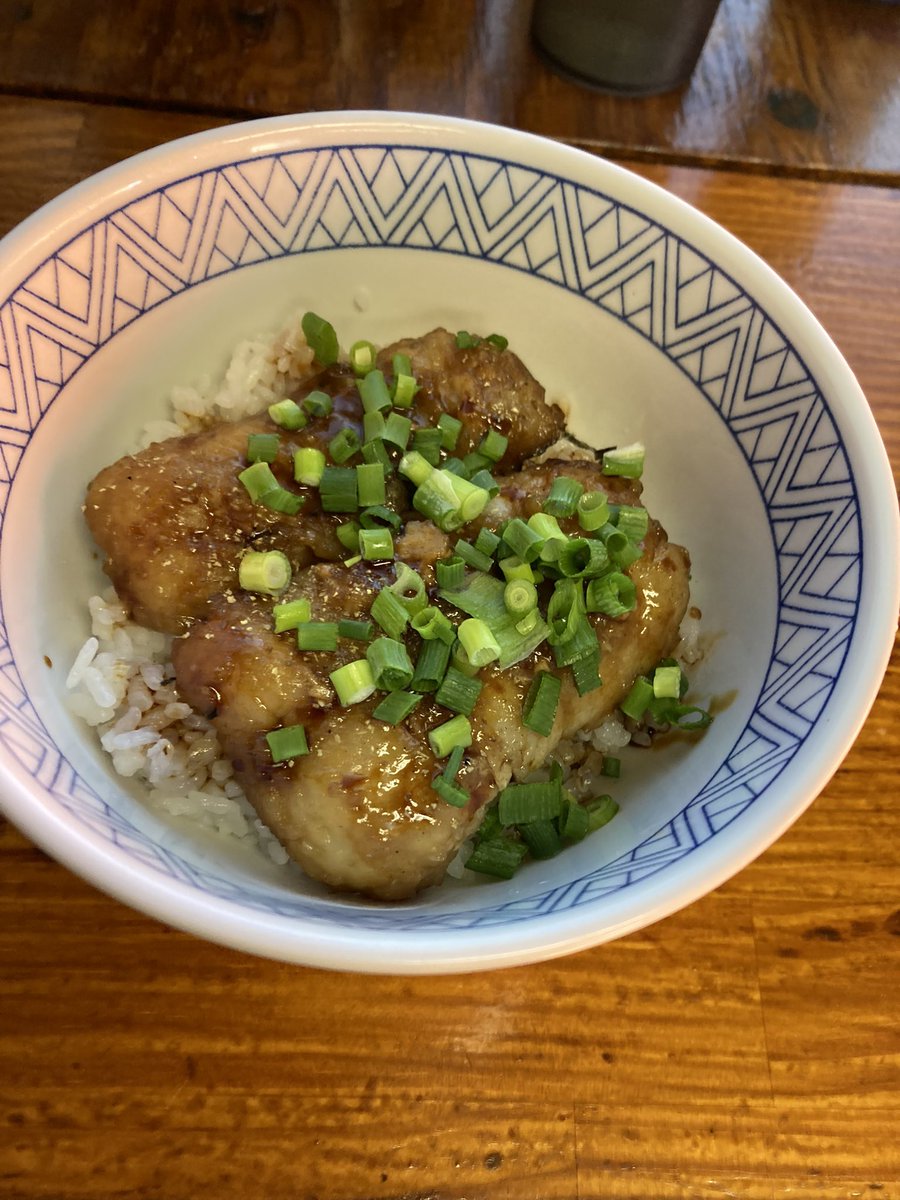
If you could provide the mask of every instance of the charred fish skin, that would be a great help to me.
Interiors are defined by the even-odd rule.
[[[196,624],[173,648],[178,688],[189,702],[212,714],[223,746],[252,805],[308,874],[332,887],[385,900],[406,899],[441,881],[449,864],[478,825],[488,802],[509,782],[544,764],[563,740],[600,723],[623,699],[636,675],[650,671],[674,647],[688,599],[689,558],[682,548],[668,542],[662,526],[651,520],[640,558],[629,569],[637,590],[637,607],[623,618],[590,617],[602,648],[601,687],[581,697],[565,671],[556,718],[548,738],[528,730],[522,723],[522,704],[536,669],[555,667],[546,645],[506,671],[489,665],[481,674],[483,688],[471,717],[473,737],[459,780],[471,797],[464,810],[445,804],[430,786],[440,767],[428,745],[428,731],[451,716],[427,695],[404,726],[389,726],[373,718],[378,696],[346,709],[339,706],[328,679],[329,672],[360,654],[359,645],[341,644],[335,653],[300,653],[289,636],[274,634],[268,602],[245,594],[216,602],[214,615]],[[497,479],[501,491],[479,520],[487,526],[539,510],[555,478],[562,471],[620,504],[640,504],[640,484],[603,476],[596,462],[526,464],[522,471]],[[319,563],[298,573],[287,597],[306,596],[320,620],[367,616],[374,595],[394,577],[389,567]],[[448,552],[448,540],[425,521],[408,524],[398,549],[423,572],[433,602],[452,618],[461,616],[438,598],[431,566]],[[288,765],[272,763],[264,738],[267,730],[296,722],[306,725],[312,753]]]
[[[345,552],[335,532],[346,517],[322,512],[317,489],[297,486],[293,478],[293,453],[301,447],[314,447],[326,453],[330,442],[343,427],[363,438],[363,409],[353,371],[338,364],[304,379],[294,394],[298,400],[313,390],[325,391],[334,401],[330,415],[311,419],[305,429],[292,433],[281,431],[279,451],[271,467],[280,484],[303,495],[303,505],[297,516],[287,517],[252,501],[237,477],[246,464],[247,436],[276,429],[265,413],[154,444],[103,469],[88,486],[84,513],[91,532],[105,557],[104,569],[137,622],[167,633],[180,633],[204,613],[211,598],[236,586],[239,562],[246,549],[281,549],[298,570],[317,560],[336,561]],[[431,424],[445,411],[465,421],[458,452],[473,449],[490,427],[510,436],[502,462],[503,469],[515,469],[524,459],[555,441],[564,428],[562,411],[545,403],[544,390],[513,353],[489,345],[461,350],[447,330],[437,330],[421,338],[405,340],[383,350],[378,360],[390,371],[393,353],[406,352],[421,375],[419,393],[409,414],[415,428]],[[387,501],[402,510],[406,503],[405,488],[392,478]]]

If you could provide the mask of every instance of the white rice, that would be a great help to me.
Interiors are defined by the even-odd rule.
[[[223,754],[213,725],[178,698],[170,656],[171,638],[131,622],[114,589],[109,588],[87,602],[91,633],[76,655],[66,681],[71,711],[94,728],[118,775],[145,783],[148,806],[160,813],[184,819],[254,847],[277,865],[289,863],[285,849],[257,816],[233,776],[232,766]],[[221,381],[215,384],[205,379],[192,386],[175,387],[171,395],[172,419],[149,422],[139,437],[140,448],[162,439],[198,431],[218,420],[235,420],[258,412],[289,393],[308,372],[313,358],[296,315],[275,338],[261,336],[239,344]],[[600,771],[604,754],[615,754],[633,740],[640,741],[618,715],[610,715],[598,726],[560,744],[553,754],[571,774],[567,785],[578,797],[606,789]],[[699,612],[693,608],[684,621],[678,655],[686,664],[699,659]],[[563,439],[541,457],[593,457],[591,453]],[[459,854],[447,873],[462,878],[465,854]]]

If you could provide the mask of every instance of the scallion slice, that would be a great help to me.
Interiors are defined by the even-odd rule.
[[[438,473],[445,478],[452,488],[458,499],[461,516],[464,523],[474,520],[483,510],[489,501],[490,497],[487,491],[460,476],[442,470]]]
[[[478,550],[472,543],[460,538],[455,544],[455,554],[467,565],[477,570],[489,572],[494,565],[491,556]]]
[[[515,580],[524,580],[533,583],[535,578],[533,568],[514,554],[501,560],[499,565],[508,583]]]
[[[351,345],[348,354],[351,367],[357,376],[364,376],[375,367],[377,349],[371,341],[359,340]]]
[[[655,669],[652,680],[654,697],[663,698],[680,699],[681,671],[679,665],[660,665]]]
[[[319,485],[320,498],[323,511],[341,513],[356,512],[358,508],[357,475],[354,467],[325,466]]]
[[[415,450],[405,453],[399,464],[399,471],[418,488],[432,475],[435,469],[422,455]]]
[[[381,700],[372,713],[373,719],[392,725],[400,724],[408,718],[422,699],[421,695],[402,690],[397,690],[390,693]]]
[[[442,413],[437,422],[437,428],[442,432],[441,445],[442,449],[449,452],[455,450],[463,425],[462,421],[447,413]]]
[[[503,539],[521,561],[530,564],[537,559],[546,539],[538,534],[517,516],[508,522],[503,533]]]
[[[311,651],[325,651],[332,652],[337,649],[338,627],[337,622],[315,621],[308,621],[297,624],[297,645],[300,650]]]
[[[413,497],[413,507],[444,532],[451,532],[464,524],[458,497],[448,481],[456,477],[442,471],[432,469],[431,473],[415,491]]]
[[[465,752],[465,747],[461,745],[456,745],[451,751],[442,773],[444,779],[451,783],[456,777],[462,764]]]
[[[437,467],[440,461],[440,455],[442,446],[443,434],[440,428],[426,427],[414,430],[412,437],[413,449],[418,453],[433,467]]]
[[[504,591],[504,603],[507,611],[519,620],[532,610],[536,608],[538,599],[537,590],[534,584],[528,580],[519,578],[507,581]]]
[[[396,581],[390,585],[390,590],[411,616],[423,610],[428,605],[428,598],[424,582],[420,575],[406,563],[402,561],[396,564]]]
[[[620,505],[615,526],[631,541],[636,543],[642,541],[647,535],[649,524],[649,515],[645,507],[637,506]]]
[[[577,515],[579,523],[586,532],[594,532],[606,524],[609,518],[609,509],[607,497],[604,493],[595,491],[581,495],[577,505]]]
[[[598,648],[573,661],[570,665],[574,682],[580,697],[602,686],[602,680],[599,674],[600,653]]]
[[[332,398],[326,392],[319,390],[314,390],[305,397],[302,402],[303,409],[310,415],[314,417],[325,417],[331,414],[333,406]]]
[[[307,755],[309,751],[305,728],[301,725],[284,726],[266,733],[266,739],[273,763],[280,763]]]
[[[335,531],[337,537],[343,547],[354,554],[358,553],[359,549],[359,542],[358,538],[360,527],[358,523],[354,521],[340,524]]]
[[[375,438],[364,443],[361,449],[362,459],[367,463],[378,463],[386,476],[393,472],[394,467],[383,439]]]
[[[542,506],[542,511],[557,518],[562,517],[567,518],[573,516],[584,491],[583,485],[576,479],[564,475],[554,478],[549,493]]]
[[[454,712],[467,716],[472,714],[483,686],[479,679],[467,675],[451,664],[434,696],[437,703]]]
[[[491,530],[485,527],[480,530],[474,543],[475,549],[484,554],[491,556],[495,554],[501,542],[501,538]]]
[[[445,774],[441,774],[434,779],[431,786],[446,803],[458,808],[463,808],[469,803],[470,797],[466,790],[451,780],[447,778]]]
[[[555,719],[562,685],[559,677],[545,670],[540,670],[535,673],[527,692],[523,707],[523,726],[545,737],[550,735]]]
[[[295,401],[289,398],[285,398],[267,407],[268,415],[275,424],[288,431],[296,431],[305,427],[307,423],[307,417]]]
[[[399,639],[405,630],[410,618],[410,614],[390,588],[386,586],[381,589],[376,596],[370,608],[370,616],[389,637]]]
[[[280,442],[279,435],[275,433],[253,433],[248,435],[246,456],[249,463],[265,462],[270,463],[274,461],[278,453]]]
[[[500,352],[506,350],[508,346],[508,338],[495,332],[488,335],[484,339],[485,342],[493,347]]]
[[[457,746],[466,747],[472,744],[472,731],[469,719],[462,714],[458,714],[448,721],[428,732],[428,739],[434,754],[439,758],[444,758]]]
[[[537,860],[549,859],[559,853],[562,849],[562,842],[555,822],[551,820],[538,820],[533,822],[523,823],[518,826],[519,834],[527,846],[533,858]]]
[[[380,369],[375,369],[368,372],[365,377],[357,381],[357,386],[361,399],[364,411],[386,411],[392,407],[392,400],[383,373]]]
[[[620,617],[633,610],[636,605],[636,585],[626,574],[614,571],[589,581],[585,595],[585,605],[588,612],[598,612],[610,617]]]
[[[356,465],[358,502],[361,507],[368,508],[374,506],[383,505],[386,497],[384,473],[380,465],[376,463]]]
[[[602,469],[604,474],[630,478],[639,478],[643,471],[645,456],[645,448],[643,443],[636,442],[626,446],[604,452],[602,459]]]
[[[342,464],[359,451],[361,444],[359,436],[351,426],[345,426],[328,442],[328,449],[332,459],[335,463]]]
[[[510,784],[500,794],[498,800],[498,814],[502,826],[518,825],[537,820],[550,820],[559,816],[562,810],[563,799],[561,786],[558,780],[534,783]]]
[[[391,528],[394,532],[398,531],[402,523],[401,517],[396,512],[382,504],[367,506],[359,515],[359,522],[362,527],[369,529],[384,526]]]
[[[411,690],[418,692],[434,692],[439,688],[447,671],[452,646],[440,639],[431,639],[423,642],[417,658],[414,675],[410,685]]]
[[[478,448],[478,452],[493,463],[498,463],[505,453],[508,447],[509,439],[494,428],[490,428],[485,435]]]
[[[552,646],[557,667],[571,666],[575,662],[587,655],[599,652],[599,645],[596,631],[583,613],[579,611],[573,619],[569,637],[555,642]]]
[[[373,625],[371,621],[346,618],[338,621],[338,636],[352,640],[367,642],[371,640],[373,632]]]
[[[394,691],[406,688],[412,680],[414,671],[412,663],[403,643],[386,637],[379,637],[368,646],[366,654],[377,688],[387,691]]]
[[[366,659],[359,659],[346,664],[331,672],[329,676],[341,706],[348,706],[363,701],[373,694],[376,688],[370,665]]]
[[[487,491],[489,499],[492,499],[499,494],[500,489],[499,485],[489,471],[485,468],[481,468],[471,475],[469,481],[472,485]],[[444,469],[448,469],[448,463],[445,461]]]
[[[290,583],[292,574],[290,560],[280,551],[273,550],[264,552],[248,551],[243,554],[239,564],[239,586],[245,590],[270,595],[274,595],[283,591]]]
[[[501,653],[501,648],[486,622],[478,618],[469,617],[458,626],[458,637],[470,662],[478,669],[499,658]]]
[[[602,765],[600,770],[600,774],[606,777],[613,778],[619,778],[621,774],[621,760],[617,757],[604,754]]]
[[[294,629],[300,624],[309,621],[311,616],[311,605],[309,599],[305,597],[301,597],[294,600],[274,605],[272,610],[274,621],[274,628],[276,633],[280,633]]]
[[[337,361],[339,354],[339,345],[336,333],[333,326],[327,321],[313,312],[309,311],[304,314],[301,320],[301,326],[308,345],[312,350],[317,361],[323,366],[329,366]]]
[[[465,863],[467,869],[494,877],[507,880],[512,879],[527,854],[527,847],[523,842],[504,837],[499,837],[478,843]]]
[[[303,447],[294,452],[294,478],[297,482],[309,486],[319,486],[326,463],[325,455],[321,450],[311,447]]]
[[[653,698],[653,690],[652,683],[644,676],[638,676],[625,699],[620,704],[621,711],[633,720],[639,722],[643,717],[650,702]]]
[[[566,577],[579,578],[594,578],[609,568],[609,554],[603,542],[595,538],[572,538],[561,545],[556,564],[559,571]]]
[[[465,563],[459,555],[452,555],[447,558],[436,562],[435,567],[435,575],[438,586],[442,589],[456,590],[462,585],[465,577]]]
[[[466,471],[467,476],[471,478],[475,474],[480,471],[485,469],[489,470],[493,463],[488,457],[477,451],[472,451],[464,457],[463,461]]]
[[[589,831],[588,811],[572,797],[567,797],[563,813],[560,819],[560,833],[563,838],[570,841],[581,841]]]
[[[386,421],[382,412],[376,409],[370,412],[364,412],[363,417],[363,441],[366,442],[376,439],[383,438],[386,426]]]
[[[602,795],[587,801],[584,806],[588,815],[588,832],[594,832],[612,820],[619,811],[619,804],[610,795]]]
[[[431,640],[438,639],[451,646],[456,637],[455,629],[447,616],[436,607],[429,605],[412,615],[411,626],[424,640]]]
[[[395,554],[393,538],[390,530],[384,527],[379,527],[371,529],[360,529],[359,536],[359,548],[362,558],[368,561],[388,561],[393,559]]]
[[[458,349],[467,349],[474,348],[481,344],[481,338],[465,330],[461,330],[456,333],[455,344]]]
[[[411,435],[412,423],[410,419],[396,412],[391,412],[384,424],[383,440],[397,446],[401,451],[405,451]]]

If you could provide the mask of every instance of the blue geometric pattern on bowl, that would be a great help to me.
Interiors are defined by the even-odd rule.
[[[204,280],[266,259],[354,247],[405,247],[482,259],[549,281],[605,310],[641,333],[685,373],[720,414],[745,457],[766,507],[778,563],[779,597],[776,643],[766,679],[747,725],[716,773],[676,816],[630,852],[567,885],[474,912],[449,913],[339,905],[298,896],[279,899],[187,863],[135,829],[78,776],[47,735],[27,696],[0,623],[0,741],[70,813],[144,865],[224,899],[266,911],[373,928],[464,928],[528,920],[608,896],[675,863],[739,817],[788,765],[821,715],[840,673],[855,623],[862,565],[859,509],[848,460],[825,401],[807,367],[758,303],[713,263],[669,230],[597,191],[512,161],[437,149],[372,144],[283,153],[206,170],[145,195],[87,228],[55,252],[0,306],[0,515],[31,431],[77,369],[101,346],[153,307]]]

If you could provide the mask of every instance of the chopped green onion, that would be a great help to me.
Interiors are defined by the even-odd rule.
[[[267,407],[268,415],[277,426],[289,431],[296,431],[305,427],[307,423],[307,417],[299,406],[291,398],[285,398]]]
[[[581,841],[589,831],[589,820],[587,810],[570,796],[566,800],[564,812],[560,819],[560,834],[564,839],[572,841]]]
[[[504,455],[508,447],[509,439],[496,429],[490,428],[480,443],[477,452],[482,455],[493,463],[497,463]]]
[[[639,722],[643,717],[648,705],[653,698],[653,688],[650,680],[643,676],[638,676],[626,698],[620,704],[621,711],[633,720]]]
[[[343,560],[343,565],[348,568],[354,567],[355,566],[362,561],[362,557],[359,553]]]
[[[468,349],[476,347],[480,344],[482,339],[476,335],[473,335],[465,330],[459,330],[456,335],[455,341],[457,349]]]
[[[661,666],[656,667],[652,680],[653,691],[655,698],[670,698],[678,700],[680,696],[681,671],[678,665]]]
[[[613,778],[619,778],[621,774],[621,760],[617,757],[608,755],[604,755],[602,765],[600,770],[600,774],[606,777]]]
[[[537,860],[549,859],[559,853],[562,849],[561,837],[553,820],[538,820],[533,822],[523,823],[518,826],[519,834],[527,846],[533,858]]]
[[[507,338],[495,332],[487,336],[484,341],[492,346],[501,352],[507,348],[509,343]]]
[[[483,686],[481,680],[466,675],[456,667],[450,665],[434,697],[437,703],[454,712],[471,716]]]
[[[487,469],[483,467],[470,476],[469,482],[474,486],[478,487],[488,492],[489,499],[493,499],[498,494],[500,490],[499,486],[494,478]],[[444,469],[448,469],[448,462],[445,462]]]
[[[319,485],[319,493],[323,511],[343,513],[358,511],[357,472],[354,467],[325,466]]]
[[[392,534],[389,529],[382,527],[371,529],[361,529],[359,533],[359,549],[363,559],[370,561],[384,561],[393,560],[395,551]]]
[[[573,516],[584,491],[583,486],[578,480],[564,475],[554,478],[549,493],[542,506],[544,512],[558,518]]]
[[[370,614],[372,618],[389,637],[397,639],[402,635],[408,623],[410,614],[389,587],[383,587],[376,596],[370,608]]]
[[[547,621],[550,627],[548,640],[552,646],[573,638],[583,612],[582,585],[571,579],[561,579],[556,584],[547,607]]]
[[[554,642],[552,646],[557,667],[570,666],[583,657],[600,652],[596,631],[583,613],[579,611],[574,617],[571,623],[569,636]]]
[[[460,458],[451,456],[445,459],[441,468],[445,471],[461,477],[467,477],[467,472],[464,464]]]
[[[469,677],[473,677],[477,676],[479,668],[473,665],[470,661],[463,647],[458,638],[456,638],[451,648],[451,652],[452,666],[461,673]]]
[[[616,522],[616,526],[631,542],[639,542],[646,536],[649,525],[649,515],[645,507],[620,505]]]
[[[398,690],[389,693],[374,709],[372,715],[374,719],[393,725],[401,724],[414,710],[421,700],[422,696],[406,691]]]
[[[560,678],[545,670],[538,670],[534,676],[527,692],[523,707],[523,726],[547,738],[552,730],[558,706],[562,683]]]
[[[403,643],[386,637],[378,637],[367,647],[366,655],[377,687],[382,690],[393,691],[404,689],[410,684],[414,673],[413,665]]]
[[[557,563],[558,570],[566,577],[581,578],[590,578],[598,576],[609,567],[609,554],[603,542],[595,538],[571,538],[561,546]]]
[[[270,502],[270,498],[276,497],[283,492],[297,501],[296,512],[303,503],[303,497],[286,491],[279,483],[266,462],[256,462],[239,473],[238,478],[245,488],[252,500],[274,507]],[[278,511],[289,511],[285,508]]]
[[[588,828],[590,832],[594,832],[613,819],[619,810],[619,805],[610,795],[602,795],[588,801],[584,806],[588,814]]]
[[[304,727],[299,725],[281,727],[266,733],[266,739],[273,763],[283,762],[307,755],[309,751],[306,734]]]
[[[528,564],[537,559],[546,539],[538,534],[520,518],[516,517],[509,521],[503,533],[503,539],[519,559]]]
[[[363,417],[363,441],[367,442],[384,437],[386,425],[385,417],[380,410],[374,410],[370,412],[364,412]]]
[[[463,808],[469,803],[470,797],[466,790],[447,778],[445,774],[440,774],[432,782],[432,787],[444,801],[454,807]]]
[[[440,639],[431,639],[423,642],[417,658],[414,676],[410,685],[411,690],[418,692],[434,692],[439,688],[447,671],[452,646]]]
[[[294,600],[274,605],[272,610],[274,621],[274,628],[276,633],[282,633],[296,628],[299,624],[310,621],[311,611],[310,599],[302,597]]]
[[[418,389],[415,378],[410,374],[402,373],[395,375],[391,391],[392,403],[399,408],[410,408]]]
[[[586,532],[593,532],[602,527],[609,520],[609,509],[607,497],[604,493],[595,491],[582,495],[577,504],[577,514],[579,523]]]
[[[597,648],[575,660],[570,665],[574,681],[579,695],[583,696],[603,685],[599,672],[600,651],[598,646]]]
[[[432,640],[436,638],[451,646],[456,637],[455,629],[447,616],[437,608],[429,605],[414,614],[411,619],[411,627],[425,640]]]
[[[520,619],[516,621],[515,626],[516,630],[521,636],[525,637],[531,634],[538,626],[541,622],[541,617],[538,608],[535,607],[530,610]]]
[[[381,504],[366,507],[359,515],[359,521],[362,528],[370,529],[385,525],[395,531],[399,530],[402,523],[400,516],[391,509]]]
[[[412,423],[410,419],[396,412],[391,412],[384,425],[383,439],[398,447],[401,451],[405,451],[408,444],[412,428]]]
[[[610,572],[589,582],[586,590],[585,605],[588,612],[598,612],[611,617],[623,616],[634,609],[636,605],[636,586],[628,576],[618,572]]]
[[[427,427],[414,430],[412,437],[413,449],[423,457],[432,467],[437,467],[439,463],[443,437],[442,431],[438,428]]]
[[[404,454],[399,465],[399,472],[409,479],[418,489],[433,473],[435,468],[415,449]]]
[[[311,651],[333,651],[337,650],[338,628],[337,622],[317,621],[307,621],[297,625],[297,645],[300,650]]]
[[[410,358],[406,353],[398,352],[392,356],[392,370],[395,375],[406,374],[411,375],[413,372]]]
[[[438,473],[450,484],[458,499],[461,515],[464,523],[474,520],[485,508],[490,498],[486,490],[461,477],[443,470]]]
[[[520,559],[515,554],[502,560],[499,565],[507,581],[524,580],[533,583],[535,579],[534,572],[531,566]]]
[[[342,546],[346,549],[354,553],[358,553],[359,547],[359,542],[358,538],[360,527],[356,522],[348,522],[339,525],[336,530],[336,535]]]
[[[568,540],[568,535],[563,532],[556,517],[548,513],[538,512],[529,517],[527,524],[530,529],[545,542],[559,542],[565,544]],[[554,562],[558,554],[554,552],[550,557]]]
[[[274,461],[278,453],[280,442],[279,435],[275,433],[253,433],[248,435],[246,459],[251,463],[263,462],[270,463]]]
[[[493,568],[493,559],[487,554],[481,552],[474,545],[463,539],[459,539],[455,546],[455,554],[462,559],[465,564],[477,570],[488,572]]]
[[[390,590],[397,598],[411,616],[423,610],[428,605],[428,598],[424,582],[419,574],[406,563],[401,561],[396,566],[396,581],[390,586]]]
[[[373,625],[371,621],[346,618],[339,621],[337,629],[339,637],[366,642],[371,639],[373,632]]]
[[[351,367],[357,376],[364,376],[373,369],[376,361],[377,350],[372,342],[364,340],[360,340],[351,345],[348,354]]]
[[[294,451],[294,480],[308,486],[319,486],[326,463],[325,455],[320,449],[305,447]]]
[[[339,346],[337,336],[333,326],[321,317],[311,311],[304,314],[300,323],[308,345],[312,350],[317,361],[323,366],[329,366],[337,361],[339,353]]]
[[[604,474],[630,478],[639,478],[643,471],[645,456],[645,447],[639,441],[626,446],[604,452],[602,458],[602,469]]]
[[[428,734],[428,739],[434,754],[439,758],[444,758],[457,746],[468,747],[472,741],[472,730],[468,717],[458,714],[448,721],[431,730]]]
[[[338,668],[329,675],[341,705],[348,706],[363,701],[373,694],[376,688],[370,665],[366,659],[358,659]]]
[[[494,465],[491,459],[478,451],[472,451],[464,457],[463,461],[466,472],[469,477],[482,470],[489,469]]]
[[[368,412],[386,410],[392,408],[392,400],[383,373],[380,369],[373,369],[362,379],[357,381],[357,386],[361,399],[364,411]]]
[[[334,462],[342,464],[359,451],[361,445],[359,437],[355,430],[349,426],[345,426],[331,439],[328,445],[329,452]]]
[[[239,562],[239,585],[243,590],[272,595],[279,593],[287,587],[291,579],[291,568],[290,561],[282,552],[273,550],[264,552],[246,551]]]
[[[465,748],[461,745],[456,745],[451,751],[442,773],[443,778],[448,782],[452,782],[456,777],[460,769],[465,752]]]
[[[484,620],[470,616],[458,626],[458,636],[464,650],[471,664],[479,669],[500,657],[501,649],[489,627]]]
[[[463,584],[465,573],[465,563],[459,555],[452,555],[444,559],[437,561],[435,565],[435,575],[438,586],[442,589],[455,590]]]
[[[383,504],[386,498],[384,473],[380,465],[376,464],[364,464],[356,466],[358,498],[359,505],[366,508]]]
[[[333,403],[331,396],[320,390],[314,390],[305,397],[302,402],[303,409],[313,417],[325,417],[331,414]]]
[[[474,617],[478,617],[487,623],[501,650],[498,666],[503,670],[527,658],[548,635],[548,627],[541,617],[526,636],[517,630],[515,618],[507,612],[503,601],[504,585],[502,581],[482,572],[475,572],[467,575],[460,587],[455,589],[441,588],[440,596],[450,604]]]
[[[458,478],[442,471],[432,469],[431,475],[415,490],[413,497],[413,507],[444,532],[450,532],[460,527],[464,523],[458,496],[448,481]]]
[[[491,530],[484,526],[479,532],[474,544],[475,549],[486,555],[493,556],[496,552],[501,542],[501,538]]]
[[[500,837],[478,843],[465,863],[467,869],[480,873],[507,880],[512,879],[527,853],[527,847],[524,843],[504,837]]]
[[[378,463],[386,476],[392,473],[393,467],[387,448],[382,438],[376,438],[365,442],[361,448],[361,452],[364,462],[371,464]]]
[[[437,428],[442,432],[441,445],[442,449],[449,452],[455,449],[463,424],[460,420],[447,413],[442,413],[437,422]]]
[[[504,604],[508,612],[519,620],[536,607],[538,599],[536,586],[527,579],[516,578],[508,581],[504,589]]]
[[[559,782],[548,781],[535,783],[510,784],[500,794],[498,800],[498,815],[503,826],[518,825],[538,820],[547,820],[557,818],[562,810],[562,790]]]

